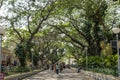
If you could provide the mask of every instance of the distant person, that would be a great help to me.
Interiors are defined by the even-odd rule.
[[[59,71],[61,72],[63,68],[62,63],[60,63],[59,66]]]
[[[49,65],[49,70],[52,70],[52,64]]]
[[[56,74],[59,74],[59,67],[57,62],[56,67]]]
[[[81,68],[82,67],[78,66],[78,71],[76,72],[80,73]]]
[[[53,68],[55,73],[56,73],[56,65],[55,63]]]
[[[63,67],[65,70],[66,66],[65,63],[63,63]]]
[[[14,64],[14,66],[17,66],[17,61],[15,59]]]

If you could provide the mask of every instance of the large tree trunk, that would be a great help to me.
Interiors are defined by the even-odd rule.
[[[100,30],[99,25],[99,21],[96,21],[94,26],[93,27],[93,38],[95,38],[89,41],[89,46],[88,51],[89,55],[96,56],[100,56],[101,50],[100,43],[100,39],[99,34],[98,34]]]
[[[101,52],[100,41],[96,42],[93,42],[95,43],[89,42],[89,45],[87,53],[88,51],[88,55],[93,56],[99,56]]]

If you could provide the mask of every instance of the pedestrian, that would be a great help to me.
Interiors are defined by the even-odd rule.
[[[52,70],[52,64],[49,65],[49,70]]]
[[[54,71],[56,74],[56,64],[54,64]]]
[[[14,66],[17,66],[17,60],[14,61]]]
[[[56,74],[59,74],[59,67],[57,62],[56,67]]]
[[[77,71],[79,74],[81,69],[79,65],[78,67],[78,71]]]
[[[65,67],[65,63],[63,63],[63,67],[65,70],[66,65]]]

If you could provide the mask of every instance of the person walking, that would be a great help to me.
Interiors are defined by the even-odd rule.
[[[78,72],[79,74],[82,68],[81,68],[79,64],[78,69],[77,73]]]
[[[56,73],[56,65],[55,63],[53,68],[55,73]]]
[[[57,62],[56,67],[56,74],[59,74],[59,67]]]

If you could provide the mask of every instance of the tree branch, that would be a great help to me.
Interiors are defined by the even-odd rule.
[[[58,28],[58,25],[50,25],[52,26],[59,30],[67,36],[73,41],[78,44],[83,48],[85,47],[81,42],[76,39],[75,39],[65,31],[63,31],[60,27],[59,29],[60,25]]]
[[[1,0],[0,4],[0,8],[1,8],[3,4],[3,0]]]
[[[16,32],[22,42],[23,39],[21,35],[17,29],[15,29],[14,24],[14,22],[11,22],[11,25],[14,31]]]
[[[30,29],[30,20],[29,22],[30,14],[29,12],[30,10],[29,2],[28,3],[28,8],[29,6],[28,13],[27,19],[28,25],[28,27],[27,25],[29,33],[31,34],[32,33]]]
[[[71,15],[70,17],[67,18],[69,18],[71,23],[72,23],[72,25],[79,34],[84,37],[86,41],[89,41],[89,39],[84,33],[80,31],[79,26],[76,24],[74,23],[79,21],[75,20]]]
[[[43,17],[42,16],[42,20],[41,18],[37,27],[33,32],[31,35],[31,38],[30,36],[29,41],[31,41],[36,33],[38,32],[41,27],[42,23],[46,20],[47,20],[54,8],[54,2],[51,2],[50,6],[52,7],[49,9],[47,14]],[[49,6],[47,3],[46,8]]]

